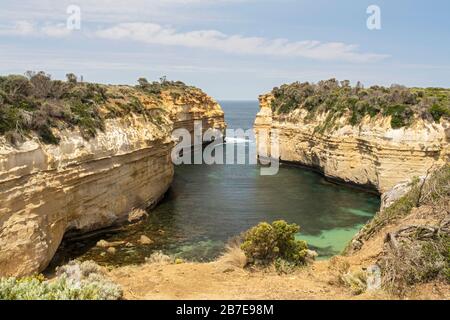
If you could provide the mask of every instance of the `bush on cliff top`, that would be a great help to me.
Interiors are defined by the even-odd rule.
[[[157,81],[150,82],[145,78],[138,78],[138,84],[137,88],[138,88],[145,92],[156,96],[160,95],[162,91],[169,89],[173,90],[178,88],[181,92],[191,87],[187,86],[186,84],[180,81],[170,81],[165,78],[167,77],[162,77],[159,82]]]
[[[442,117],[450,117],[450,90],[438,88],[408,88],[394,84],[390,88],[375,86],[365,89],[360,82],[354,87],[350,86],[350,81],[338,81],[334,79],[324,81],[320,81],[316,84],[297,82],[283,85],[272,90],[275,99],[272,102],[272,110],[277,114],[286,114],[298,108],[306,109],[309,113],[309,117],[313,118],[315,113],[329,112],[329,116],[323,125],[316,129],[322,131],[331,128],[335,120],[344,115],[348,115],[350,124],[358,125],[365,116],[373,117],[379,114],[386,116],[391,116],[391,128],[399,128],[410,125],[415,114],[424,119],[439,122]]]
[[[295,240],[295,234],[299,232],[300,227],[295,224],[289,224],[282,220],[279,221],[275,221],[271,224],[263,222],[250,229],[244,234],[241,248],[244,252],[250,264],[266,266],[273,263],[280,264],[288,263],[297,266],[306,264],[307,248],[306,241]]]

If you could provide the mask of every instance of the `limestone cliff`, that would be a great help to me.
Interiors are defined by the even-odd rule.
[[[52,129],[60,139],[58,145],[42,143],[37,135],[32,135],[19,145],[10,144],[4,136],[0,136],[0,276],[21,276],[41,271],[48,265],[67,231],[85,232],[110,226],[125,220],[132,209],[147,207],[157,202],[171,185],[174,171],[170,156],[173,145],[171,134],[174,127],[184,127],[192,131],[194,120],[201,120],[209,128],[223,129],[225,125],[222,110],[216,102],[199,90],[189,87],[179,92],[163,91],[157,98],[128,86],[107,86],[108,99],[99,109],[105,119],[102,130],[97,130],[95,136],[87,139],[78,128]],[[124,111],[123,106],[135,98],[144,112]],[[124,112],[115,116],[110,116],[111,110]],[[157,116],[149,118],[153,111],[157,112]]]
[[[254,128],[257,136],[263,134],[263,129],[276,130],[279,136],[279,155],[281,160],[296,163],[317,169],[330,178],[367,187],[382,193],[386,192],[399,183],[408,181],[415,176],[424,176],[430,167],[441,165],[449,160],[450,122],[442,118],[438,124],[422,119],[417,119],[409,126],[396,129],[392,128],[390,118],[380,114],[375,117],[365,116],[358,125],[351,125],[348,121],[348,115],[344,114],[336,120],[334,127],[328,130],[316,130],[328,121],[330,112],[318,112],[312,118],[304,108],[298,108],[286,114],[277,114],[272,111],[272,101],[276,98],[271,94],[260,96],[260,105],[261,109],[257,116]]]

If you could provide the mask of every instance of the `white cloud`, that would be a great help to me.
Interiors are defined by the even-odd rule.
[[[308,58],[317,60],[328,61],[372,62],[381,60],[389,56],[381,54],[360,52],[357,45],[347,44],[340,42],[323,42],[314,40],[296,41],[290,41],[286,39],[268,39],[260,37],[248,37],[240,35],[228,35],[216,30],[203,30],[180,32],[173,28],[165,27],[155,23],[121,23],[114,26],[96,31],[91,34],[87,28],[81,35],[93,35],[100,38],[114,40],[130,40],[148,44],[167,46],[176,46],[214,50],[234,54],[261,55],[271,56]],[[37,24],[26,21],[18,21],[9,27],[0,26],[0,35],[13,36],[44,36],[57,38],[69,36],[72,32],[64,23],[55,23]],[[172,0],[176,1],[198,1],[196,0]]]
[[[11,26],[0,26],[0,35],[22,36],[31,35],[35,33],[35,26],[31,23],[27,21],[17,21]]]
[[[387,55],[370,53],[359,53],[357,45],[351,45],[339,42],[323,42],[311,40],[301,41],[290,41],[286,39],[269,39],[258,37],[247,37],[240,35],[227,35],[221,32],[214,30],[203,30],[184,32],[179,32],[172,28],[164,27],[158,24],[150,23],[121,23],[109,28],[96,31],[95,35],[100,38],[116,40],[131,40],[151,44],[159,45],[180,46],[194,48],[212,49],[230,53],[277,56],[292,57],[301,57],[319,60],[335,60],[357,62],[369,62],[378,61],[387,57]]]
[[[37,36],[60,37],[64,37],[70,35],[72,30],[68,29],[66,25],[61,23],[57,24],[51,24],[39,25],[32,23],[28,21],[17,21],[11,26],[0,26],[0,35],[7,36]]]
[[[258,0],[129,0],[125,1],[121,0],[41,0],[38,2],[35,0],[23,0],[19,1],[10,1],[2,5],[0,12],[0,21],[28,20],[65,21],[67,14],[66,10],[69,5],[75,5],[80,6],[83,18],[83,22],[103,22],[107,23],[133,21],[149,21],[162,20],[166,21],[183,20],[196,20],[200,17],[205,17],[202,11],[209,8],[213,8],[217,5],[249,2]]]
[[[40,31],[44,34],[50,37],[64,37],[70,35],[72,31],[71,29],[67,28],[66,24],[49,24],[44,26],[43,26]]]

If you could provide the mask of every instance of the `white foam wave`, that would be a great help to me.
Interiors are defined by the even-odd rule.
[[[242,138],[230,137],[226,137],[226,143],[234,144],[249,143],[253,142],[253,141],[248,139]]]

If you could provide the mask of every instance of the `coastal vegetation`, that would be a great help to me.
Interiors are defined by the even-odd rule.
[[[445,218],[447,211],[450,206],[450,165],[446,164],[441,168],[433,172],[428,179],[422,180],[415,178],[411,183],[410,190],[404,195],[388,207],[377,213],[373,219],[362,229],[360,233],[365,240],[369,239],[373,235],[384,227],[410,214],[413,209],[423,206],[427,206],[433,209],[430,216],[436,216],[441,219]]]
[[[436,279],[444,281],[450,284],[450,223],[448,212],[450,205],[450,165],[448,164],[435,172],[422,183],[416,181],[412,188],[407,194],[377,216],[367,229],[369,234],[381,224],[386,224],[390,221],[412,214],[414,208],[418,217],[426,216],[430,223],[409,225],[389,234],[386,239],[383,255],[379,262],[383,272],[383,284],[386,289],[399,295],[404,294],[407,289],[418,283],[425,283]]]
[[[187,86],[183,83],[170,81],[162,77],[160,82],[149,82],[144,78],[139,79],[139,84],[134,87],[123,86],[119,88],[93,83],[79,82],[76,75],[69,73],[66,81],[52,80],[51,76],[43,72],[35,72],[29,71],[22,75],[0,76],[0,135],[4,135],[11,143],[17,144],[34,132],[44,144],[58,144],[60,140],[56,131],[68,128],[78,128],[85,139],[89,139],[95,136],[98,130],[104,130],[105,119],[123,117],[132,113],[142,115],[157,124],[162,123],[164,110],[160,108],[148,108],[138,96],[145,95],[157,105],[160,101],[163,93],[168,91],[171,98],[175,99],[190,90],[195,92],[195,88]]]
[[[401,296],[409,289],[416,284],[425,283],[436,280],[450,283],[450,223],[448,212],[450,205],[450,165],[447,164],[433,172],[425,179],[414,179],[406,193],[392,204],[378,213],[359,233],[356,238],[358,242],[363,243],[375,237],[388,227],[397,226],[397,229],[386,234],[384,240],[384,246],[377,263],[380,267],[382,272],[382,284],[385,290]],[[401,219],[407,219],[412,222],[400,224]]]
[[[419,283],[426,283],[435,280],[440,280],[450,284],[450,235],[438,228],[433,226],[412,226],[394,234],[390,235],[389,242],[384,251],[379,263],[382,269],[382,280],[384,288],[388,291],[400,296],[413,286]]]
[[[282,269],[304,265],[306,264],[306,259],[308,251],[307,242],[295,239],[295,235],[299,232],[300,228],[297,224],[288,224],[286,221],[280,220],[271,223],[263,222],[245,232],[243,238],[243,242],[240,248],[244,251],[248,264],[260,266],[267,266],[274,263],[277,269]]]
[[[392,85],[391,87],[373,86],[366,88],[359,82],[355,86],[351,86],[348,80],[339,82],[335,79],[330,79],[325,81],[321,81],[316,84],[307,82],[297,82],[272,89],[273,98],[271,107],[273,112],[278,115],[288,114],[297,109],[305,109],[308,113],[308,118],[313,118],[318,113],[328,113],[324,124],[316,129],[323,132],[334,127],[336,120],[344,116],[348,117],[348,123],[352,125],[358,125],[365,116],[372,118],[380,115],[391,118],[391,127],[395,129],[410,126],[416,116],[431,122],[439,122],[442,117],[450,118],[450,89],[436,88],[409,88],[399,85]]]
[[[117,300],[122,298],[122,289],[118,285],[107,279],[104,273],[99,266],[92,262],[88,261],[81,263],[73,261],[67,265],[62,267],[57,270],[57,277],[51,279],[47,279],[42,275],[38,275],[21,278],[4,278],[0,279],[0,300]]]

